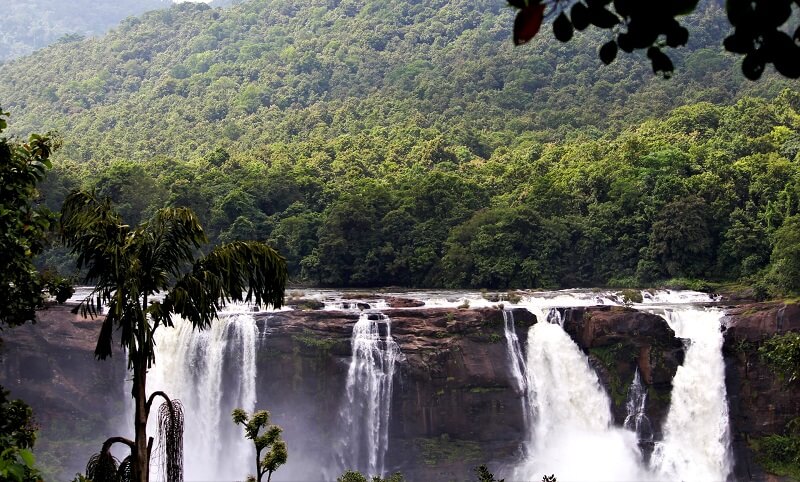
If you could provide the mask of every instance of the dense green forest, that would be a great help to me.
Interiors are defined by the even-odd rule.
[[[565,45],[543,37],[522,48],[512,48],[509,38],[513,12],[497,1],[313,1],[305,5],[279,0],[256,0],[223,10],[187,3],[129,20],[103,38],[56,45],[0,67],[0,101],[13,115],[9,126],[18,133],[56,129],[64,140],[53,171],[41,188],[46,204],[56,210],[70,188],[93,188],[117,202],[128,223],[137,223],[163,205],[191,206],[216,242],[254,238],[271,242],[286,258],[294,281],[342,286],[560,287],[649,283],[672,277],[736,280],[744,277],[779,291],[797,291],[800,211],[800,96],[796,83],[768,73],[756,84],[742,78],[735,59],[718,47],[728,28],[721,10],[710,3],[687,20],[693,31],[669,81],[655,76],[643,56],[627,56],[604,68],[596,55],[597,33],[584,32]],[[62,269],[69,264],[62,251],[52,250],[41,263]]]

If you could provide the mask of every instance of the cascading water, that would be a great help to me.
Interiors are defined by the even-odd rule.
[[[514,315],[512,310],[503,310],[504,328],[504,332],[509,360],[510,371],[518,391],[521,395],[523,422],[527,427],[530,423],[530,420],[533,415],[531,411],[531,405],[528,400],[528,385],[526,375],[526,362],[522,351],[520,345],[514,322]]]
[[[633,432],[613,427],[609,399],[600,385],[597,376],[588,364],[586,357],[558,323],[559,319],[551,315],[552,323],[539,322],[531,327],[528,337],[527,378],[529,390],[528,396],[535,416],[530,432],[526,459],[516,469],[512,477],[521,480],[540,480],[544,474],[556,474],[559,480],[632,481],[646,478],[639,462],[640,456]],[[540,310],[538,320],[547,319]],[[574,460],[579,453],[581,461]]]
[[[656,444],[652,460],[653,469],[666,479],[689,481],[724,481],[729,476],[731,464],[729,452],[730,444],[729,422],[724,373],[724,363],[721,351],[723,336],[720,329],[723,312],[692,309],[667,310],[664,316],[678,337],[690,340],[683,365],[679,367],[674,378],[670,409],[664,427],[664,440]]]
[[[508,353],[510,370],[513,378],[520,393],[525,394],[527,391],[527,382],[525,376],[526,371],[525,366],[525,362],[515,327],[513,310],[503,310],[504,330]]]
[[[642,383],[638,367],[635,372],[634,378],[629,389],[626,404],[627,414],[622,427],[635,433],[640,444],[645,443],[649,443],[653,441],[653,431],[651,423],[646,413],[647,396],[647,392]]]
[[[540,322],[531,327],[528,338],[527,377],[531,409],[535,416],[529,430],[526,459],[515,469],[513,477],[526,480],[538,480],[545,474],[555,473],[560,480],[593,480],[725,481],[730,472],[728,412],[724,378],[724,365],[721,349],[723,340],[720,325],[723,313],[690,307],[664,311],[663,315],[678,337],[689,340],[684,362],[674,377],[671,404],[664,428],[664,440],[656,443],[649,467],[644,462],[636,442],[652,443],[653,431],[645,412],[647,394],[637,370],[629,391],[626,420],[622,429],[611,426],[610,403],[586,357],[563,330],[563,318],[552,308],[546,315],[542,307],[530,307]],[[572,454],[580,454],[581,462],[576,464]]]
[[[362,313],[354,327],[351,341],[352,357],[347,376],[345,401],[340,411],[343,438],[340,442],[338,453],[339,463],[343,470],[353,469],[362,471],[372,475],[384,476],[385,466],[385,457],[388,450],[388,434],[391,410],[391,403],[396,362],[402,357],[399,347],[392,337],[390,319],[384,315],[375,313]]]
[[[513,472],[514,480],[541,480],[542,475],[555,473],[559,480],[660,480],[725,480],[730,470],[728,419],[719,328],[722,312],[683,307],[662,313],[678,337],[689,339],[684,363],[673,380],[672,402],[663,431],[665,440],[657,441],[649,465],[644,462],[637,442],[647,441],[653,432],[644,413],[648,395],[637,373],[629,392],[627,420],[622,428],[613,427],[609,400],[584,354],[563,330],[564,316],[555,306],[588,306],[602,299],[593,293],[563,293],[528,297],[517,305],[533,311],[539,322],[530,328],[525,356],[516,333],[512,311],[504,311],[504,324],[509,370],[523,401],[524,423],[529,427],[523,460]],[[156,363],[148,379],[148,391],[162,390],[184,403],[186,416],[186,480],[239,480],[252,470],[252,445],[229,419],[232,408],[255,409],[256,352],[259,334],[252,313],[244,312],[223,314],[206,332],[193,331],[190,324],[178,321],[174,329],[161,328],[157,333]],[[392,337],[390,320],[382,314],[362,312],[351,337],[352,353],[340,412],[340,440],[323,460],[337,459],[319,470],[339,470],[327,478],[334,479],[348,468],[374,475],[385,475],[394,373],[402,353]],[[645,303],[632,306],[644,310],[663,310],[661,299],[693,302],[699,295],[687,301],[684,293],[654,294]],[[476,306],[485,301],[476,294]]]
[[[245,439],[241,427],[233,425],[230,413],[238,407],[250,412],[254,410],[256,402],[256,347],[259,330],[251,313],[224,313],[205,331],[194,330],[189,322],[178,320],[174,329],[163,327],[156,332],[156,364],[149,373],[148,392],[162,390],[172,398],[181,400],[185,409],[184,459],[186,480],[242,480],[252,469],[253,447],[251,441]],[[151,417],[149,433],[155,433],[155,417]]]

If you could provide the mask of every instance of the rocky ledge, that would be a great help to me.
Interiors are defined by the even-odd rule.
[[[387,470],[400,470],[411,480],[448,480],[469,478],[473,466],[487,462],[494,470],[516,461],[525,437],[520,394],[509,370],[502,309],[406,308],[383,310],[391,320],[391,331],[404,357],[397,370],[392,409]],[[125,361],[120,353],[107,362],[94,361],[93,350],[100,323],[71,314],[68,307],[54,307],[39,314],[37,323],[4,332],[3,361],[0,365],[0,383],[13,391],[12,395],[30,401],[45,432],[40,447],[40,459],[65,468],[64,476],[72,477],[96,447],[96,440],[111,434],[114,417],[123,414]],[[298,310],[254,314],[259,328],[257,399],[259,406],[267,408],[284,428],[294,457],[308,457],[310,467],[319,467],[318,456],[330,452],[350,361],[352,330],[361,313],[352,311]],[[616,424],[624,422],[626,393],[637,369],[648,391],[648,414],[655,428],[661,427],[668,407],[672,376],[682,361],[683,345],[661,317],[623,307],[602,306],[561,310],[565,329],[587,355],[612,399]],[[782,431],[790,419],[800,416],[800,397],[796,386],[789,387],[759,359],[758,346],[769,336],[800,329],[800,306],[769,303],[730,308],[725,337],[726,376],[738,480],[765,480],[747,444],[752,438]],[[522,347],[536,318],[525,309],[513,309],[517,331]]]

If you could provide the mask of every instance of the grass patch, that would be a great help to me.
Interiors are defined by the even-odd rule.
[[[714,292],[720,286],[719,283],[710,282],[705,280],[685,278],[673,278],[663,282],[662,287],[667,289],[678,290],[689,290],[703,292]]]
[[[631,289],[635,288],[640,284],[638,280],[634,277],[620,277],[618,278],[612,278],[608,280],[607,285],[609,288],[620,289]]]
[[[327,352],[335,346],[337,342],[331,339],[321,337],[306,329],[302,335],[293,335],[291,339],[307,347]]]
[[[429,438],[418,438],[414,440],[415,445],[419,448],[422,454],[423,461],[426,465],[433,466],[443,463],[466,462],[476,462],[480,460],[482,455],[481,447],[477,442],[454,439],[451,439],[448,434],[444,434],[439,437]]]
[[[787,476],[800,481],[800,436],[794,435],[787,436],[783,435],[773,434],[764,437],[751,439],[750,446],[756,454],[756,461],[769,473],[781,476]]]
[[[472,393],[482,394],[485,393],[492,393],[501,392],[505,390],[505,388],[501,387],[472,387],[474,388],[470,388],[469,392]]]
[[[625,304],[638,303],[642,303],[643,297],[641,291],[632,289],[626,289],[621,291],[621,295]]]

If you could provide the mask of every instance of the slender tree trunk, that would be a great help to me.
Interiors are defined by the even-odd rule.
[[[149,408],[147,403],[146,382],[148,363],[147,342],[147,296],[144,296],[142,302],[142,317],[139,321],[136,334],[138,345],[135,355],[133,383],[134,383],[134,395],[136,407],[135,412],[135,440],[136,446],[134,479],[140,482],[149,482],[149,463],[150,449],[147,434],[147,423],[149,412]]]
[[[263,472],[260,465],[260,450],[258,450],[256,454],[256,466],[257,482],[262,482]]]
[[[149,478],[149,456],[147,432],[147,422],[148,416],[146,390],[146,359],[142,360],[136,360],[134,367],[134,375],[133,379],[134,387],[135,411],[135,440],[136,450],[134,456],[134,479],[139,482],[148,482]]]

